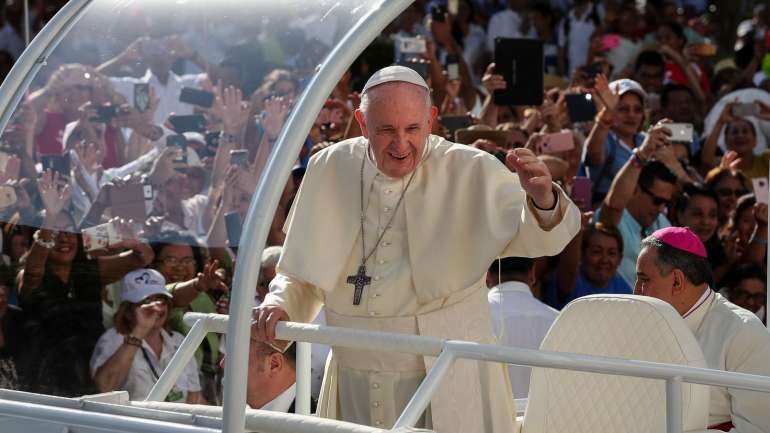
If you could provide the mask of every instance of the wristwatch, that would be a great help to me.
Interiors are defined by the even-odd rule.
[[[41,230],[37,230],[33,235],[33,239],[35,243],[46,249],[52,249],[55,245],[55,239],[58,234],[56,231],[52,231],[52,239],[48,241],[41,239],[40,236]]]

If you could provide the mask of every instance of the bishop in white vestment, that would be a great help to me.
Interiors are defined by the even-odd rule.
[[[635,293],[652,296],[669,302],[682,316],[694,334],[704,354],[708,368],[734,372],[770,376],[770,333],[753,313],[731,303],[707,286],[712,277],[705,248],[696,235],[686,228],[670,227],[655,232],[641,243],[643,248],[637,261],[637,279]],[[735,433],[770,433],[770,394],[738,389],[712,386],[708,425],[711,430],[729,431]]]
[[[401,67],[388,67],[374,75],[363,91],[380,84],[393,94],[378,90],[368,114],[356,113],[365,136],[338,143],[313,156],[286,225],[287,239],[271,290],[257,313],[257,330],[269,335],[276,319],[307,322],[325,305],[327,325],[494,343],[484,273],[497,256],[535,257],[558,254],[580,229],[580,213],[561,189],[552,184],[546,168],[528,151],[521,149],[519,176],[485,152],[429,135],[429,125],[409,121],[427,109],[419,97],[410,99],[403,95],[428,89],[418,74]],[[319,402],[319,415],[384,428],[391,427],[435,359],[399,353],[384,353],[333,347]],[[423,424],[443,433],[513,432],[516,424],[511,389],[505,365],[459,360],[434,396]],[[540,206],[534,198],[531,191],[545,191],[550,205]],[[369,278],[358,299],[356,275]],[[373,114],[387,107],[386,121],[378,123]],[[422,138],[412,130],[415,124],[423,129]],[[388,106],[389,97],[396,95],[398,104]]]

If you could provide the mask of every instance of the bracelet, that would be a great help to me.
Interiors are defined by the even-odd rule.
[[[554,202],[552,206],[548,209],[544,209],[540,207],[532,199],[532,203],[535,208],[541,211],[551,211],[555,209],[558,203],[558,196],[555,190],[552,187],[552,193],[554,198]]]
[[[41,230],[37,230],[33,235],[33,239],[35,243],[46,249],[50,249],[54,248],[55,244],[55,239],[58,233],[56,231],[52,231],[52,239],[47,241],[40,238]]]
[[[142,347],[142,340],[136,337],[129,335],[125,335],[123,343],[125,344],[137,347]]]
[[[641,168],[645,164],[647,160],[646,159],[641,157],[640,153],[641,153],[638,148],[636,148],[632,150],[631,162],[637,168]]]

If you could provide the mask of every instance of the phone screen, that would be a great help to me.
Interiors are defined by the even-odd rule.
[[[138,112],[144,112],[149,109],[150,101],[149,84],[145,83],[138,83],[134,85],[134,106]]]
[[[184,103],[198,106],[206,108],[212,107],[215,98],[214,94],[210,92],[189,87],[185,87],[181,89],[179,100]]]
[[[241,233],[242,229],[242,223],[239,214],[236,212],[230,212],[224,215],[225,222],[229,245],[232,248],[236,248],[239,246]]]
[[[590,93],[581,93],[579,94],[569,94],[565,95],[565,101],[570,119],[573,123],[582,122],[593,121],[597,113],[597,110]]]
[[[203,115],[172,115],[168,117],[168,121],[171,125],[173,130],[179,134],[186,132],[198,132],[203,133],[206,129],[206,122]]]

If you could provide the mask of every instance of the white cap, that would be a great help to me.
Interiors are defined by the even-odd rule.
[[[398,65],[393,65],[381,69],[373,74],[365,84],[361,93],[365,93],[369,89],[378,85],[390,82],[406,82],[425,88],[426,90],[430,90],[426,82],[417,71],[407,67]]]
[[[121,301],[127,301],[133,303],[139,303],[153,295],[164,295],[171,299],[172,297],[165,287],[165,278],[157,271],[153,269],[140,269],[128,273],[123,279],[123,287],[121,293]]]
[[[620,79],[610,83],[609,86],[611,92],[619,96],[621,96],[628,92],[632,92],[637,94],[641,97],[643,102],[647,99],[647,94],[639,83],[633,80],[629,79]]]

